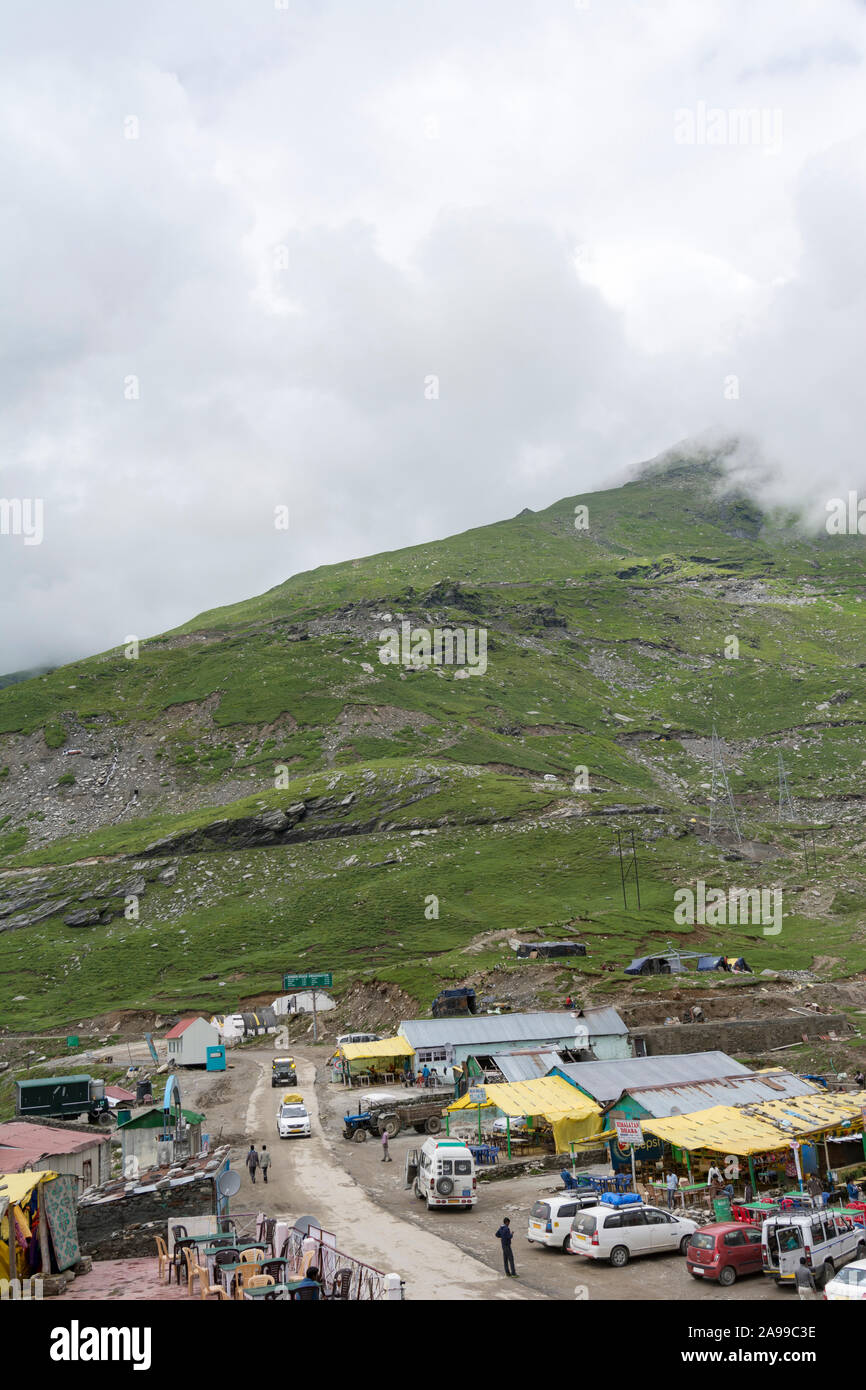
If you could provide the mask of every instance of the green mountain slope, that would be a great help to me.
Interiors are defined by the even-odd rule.
[[[572,926],[595,936],[587,987],[605,988],[601,966],[671,936],[673,889],[699,874],[720,884],[786,884],[800,906],[805,862],[794,825],[777,825],[778,753],[783,753],[797,823],[822,822],[816,883],[832,882],[820,954],[810,948],[811,918],[792,909],[781,937],[745,934],[762,964],[827,957],[829,975],[863,969],[858,838],[864,751],[864,632],[862,539],[810,535],[792,518],[764,516],[750,499],[725,489],[723,459],[674,453],[623,487],[574,498],[451,538],[300,574],[262,596],[208,613],[129,652],[112,651],[0,689],[0,999],[15,1026],[67,1010],[69,975],[77,981],[74,1014],[118,1007],[206,1007],[271,988],[294,962],[334,970],[342,986],[364,969],[423,998],[444,980],[507,957],[505,940],[463,954],[477,936]],[[380,633],[406,622],[413,628],[456,627],[486,631],[486,669],[382,664]],[[705,837],[713,718],[728,746],[727,766],[745,835],[764,845],[745,861]],[[623,910],[610,826],[633,826],[646,853],[641,913]],[[124,878],[145,881],[137,921],[122,917]],[[424,917],[429,895],[439,898],[439,918]],[[200,975],[232,976],[233,984],[202,984]],[[76,912],[95,920],[69,927]]]

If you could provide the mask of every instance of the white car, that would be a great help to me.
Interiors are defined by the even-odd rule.
[[[614,1205],[600,1204],[576,1213],[567,1252],[593,1259],[608,1260],[613,1267],[622,1268],[635,1256],[668,1251],[686,1253],[691,1235],[699,1228],[697,1223],[659,1208],[641,1203]]]
[[[824,1286],[823,1298],[830,1301],[851,1300],[866,1300],[866,1259],[860,1259],[846,1265]]]
[[[531,1209],[528,1221],[527,1238],[529,1242],[560,1249],[564,1251],[568,1250],[573,1220],[576,1214],[582,1210],[597,1205],[599,1196],[595,1193],[578,1194],[572,1192],[558,1194],[536,1201]]]
[[[526,1132],[528,1128],[527,1121],[525,1116],[512,1116],[510,1117],[500,1116],[493,1121],[492,1126],[493,1131],[498,1134],[507,1134],[510,1128],[510,1133],[522,1133]]]
[[[311,1133],[311,1123],[309,1114],[302,1103],[285,1103],[280,1106],[277,1116],[277,1125],[279,1138],[300,1137],[308,1137]]]

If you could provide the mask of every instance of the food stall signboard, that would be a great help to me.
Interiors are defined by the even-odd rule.
[[[486,1103],[486,1089],[481,1086],[469,1087],[469,1099],[471,1103],[482,1104]]]
[[[638,1119],[618,1119],[614,1120],[618,1143],[623,1146],[642,1146],[644,1142],[641,1125]]]

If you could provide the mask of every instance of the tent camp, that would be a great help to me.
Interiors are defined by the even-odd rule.
[[[625,973],[632,975],[646,975],[680,973],[685,973],[685,967],[678,956],[659,955],[636,958],[625,968]]]
[[[533,1128],[540,1121],[551,1126],[556,1152],[568,1153],[570,1142],[600,1134],[602,1130],[601,1107],[560,1077],[555,1076],[522,1082],[488,1085],[484,1088],[486,1098],[480,1108],[489,1114],[525,1118]],[[447,1107],[447,1114],[454,1115],[469,1112],[461,1118],[470,1118],[480,1107],[467,1094]]]
[[[538,958],[554,958],[572,956],[585,957],[587,953],[585,944],[572,941],[546,941],[542,942],[521,942],[515,947],[517,959]]]
[[[76,1217],[77,1197],[77,1179],[72,1175],[49,1172],[24,1171],[0,1175],[0,1195],[8,1204],[0,1224],[0,1281],[13,1277],[26,1279],[38,1273],[46,1274],[68,1269],[80,1259]],[[14,1258],[9,1246],[14,1245]]]

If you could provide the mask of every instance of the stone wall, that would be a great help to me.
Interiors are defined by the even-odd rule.
[[[78,1228],[81,1253],[98,1260],[151,1256],[156,1254],[155,1234],[166,1237],[169,1221],[182,1221],[184,1216],[209,1215],[215,1213],[215,1187],[213,1179],[209,1176],[192,1182],[173,1185],[163,1191],[129,1192],[105,1201],[80,1204],[78,1211]]]
[[[719,1050],[733,1056],[752,1057],[788,1043],[800,1043],[804,1033],[811,1039],[834,1032],[840,1037],[848,1036],[851,1030],[849,1021],[844,1014],[779,1015],[768,1019],[710,1020],[700,1023],[655,1026],[635,1030],[634,1038],[644,1040],[647,1056]]]

